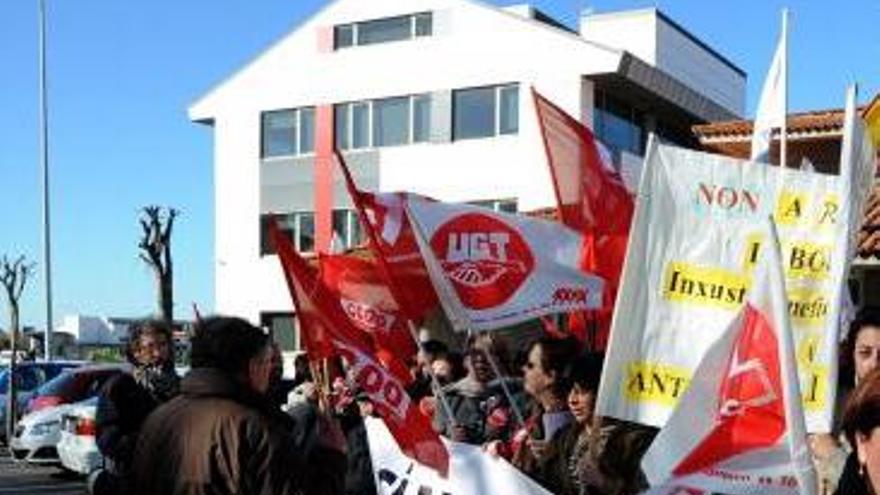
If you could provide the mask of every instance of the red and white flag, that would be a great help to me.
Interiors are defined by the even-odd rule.
[[[497,329],[550,314],[595,309],[601,306],[604,282],[600,277],[583,272],[579,267],[581,240],[577,233],[561,224],[512,214],[491,211],[477,206],[436,202],[410,196],[406,203],[406,210],[433,285],[454,328],[459,331]]]
[[[651,484],[665,487],[650,493],[665,493],[666,486],[673,494],[679,485],[732,495],[747,494],[815,494],[817,489],[816,475],[806,440],[806,430],[782,269],[779,240],[773,224],[768,219],[765,245],[761,249],[761,260],[755,270],[746,304],[722,336],[711,346],[693,375],[691,383],[667,422],[644,457],[642,467]]]
[[[378,352],[368,335],[351,323],[338,301],[319,279],[316,273],[296,251],[288,238],[282,235],[274,222],[270,222],[270,235],[278,254],[299,319],[303,335],[313,339],[319,338],[321,345],[318,349],[325,352],[329,346],[335,355],[341,356],[346,362],[349,375],[369,397],[374,406],[405,454],[445,474],[449,466],[449,455],[438,435],[432,428],[430,419],[422,414],[417,403],[412,400],[405,390],[404,383],[392,369],[402,366],[398,357],[392,354]],[[309,348],[309,359],[314,358]]]

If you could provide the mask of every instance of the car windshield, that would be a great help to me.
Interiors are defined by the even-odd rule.
[[[37,391],[37,396],[53,396],[62,397],[70,401],[79,401],[95,395],[106,380],[115,375],[122,372],[122,368],[86,369],[81,368],[77,370],[66,370],[51,380],[42,385]]]
[[[0,373],[0,394],[6,394],[8,390],[9,372],[9,368],[4,368]]]

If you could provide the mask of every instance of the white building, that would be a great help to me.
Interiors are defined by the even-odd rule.
[[[62,324],[55,328],[54,333],[64,333],[72,336],[76,344],[84,346],[113,346],[120,345],[126,341],[128,333],[128,327],[132,320],[125,320],[94,316],[76,315],[66,315]]]
[[[554,204],[550,176],[530,94],[533,87],[582,121],[624,158],[642,155],[648,131],[684,145],[697,144],[689,130],[692,124],[740,117],[744,110],[745,73],[656,9],[583,15],[579,32],[564,26],[530,6],[499,7],[472,0],[336,0],[199,99],[188,109],[191,120],[213,126],[215,163],[215,297],[217,313],[237,315],[281,329],[290,324],[291,302],[276,258],[267,254],[262,218],[265,213],[286,213],[293,236],[301,251],[310,249],[314,225],[312,156],[316,105],[335,104],[337,146],[344,150],[360,188],[383,191],[408,190],[451,201],[483,201],[501,208],[530,210]],[[358,235],[355,217],[345,210],[351,204],[341,182],[336,182],[334,230],[348,244]]]

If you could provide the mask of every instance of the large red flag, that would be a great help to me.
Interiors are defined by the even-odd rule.
[[[344,160],[337,150],[336,159],[345,180],[347,188],[366,232],[369,245],[377,260],[377,265],[387,278],[388,287],[394,298],[409,320],[419,322],[440,306],[415,240],[409,220],[403,211],[408,194],[402,193],[370,193],[359,191]]]
[[[599,275],[606,280],[605,304],[601,311],[591,313],[585,318],[580,314],[569,321],[578,330],[588,323],[584,320],[593,320],[598,327],[597,347],[604,347],[610,327],[610,319],[623,265],[634,208],[634,200],[617,172],[603,160],[597,140],[588,128],[533,90],[533,95],[553,181],[561,221],[584,235],[582,267],[585,271]]]
[[[294,249],[289,239],[280,233],[275,222],[270,222],[270,236],[278,254],[300,322],[304,335],[319,336],[322,346],[317,349],[323,352],[328,343],[334,353],[343,357],[347,363],[349,374],[368,395],[376,410],[383,419],[405,454],[446,474],[449,466],[448,452],[437,434],[432,428],[429,418],[423,415],[417,405],[406,392],[402,381],[382,363],[375,353],[369,336],[352,324],[337,301],[320,280],[315,271]],[[385,359],[395,359],[392,354]]]

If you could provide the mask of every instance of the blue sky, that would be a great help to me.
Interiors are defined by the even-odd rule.
[[[171,205],[182,210],[174,238],[177,315],[187,317],[194,301],[206,312],[213,310],[213,247],[212,138],[210,128],[188,122],[187,105],[326,4],[317,0],[265,0],[246,2],[229,0],[141,1],[93,0],[49,0],[49,71],[53,233],[53,283],[56,323],[63,315],[74,313],[131,316],[145,315],[154,309],[153,276],[137,257],[138,211],[145,204]],[[655,6],[749,73],[747,113],[751,116],[778,36],[780,10],[785,4],[791,9],[790,66],[790,103],[793,111],[841,106],[846,83],[860,82],[863,101],[880,90],[880,34],[875,25],[880,16],[880,2],[865,0],[841,2],[754,0],[711,2],[703,0],[638,1],[632,0],[536,0],[531,3],[573,26],[581,9],[591,8],[598,12]],[[37,1],[17,0],[0,4],[0,254],[25,254],[30,260],[40,261],[40,204],[37,137]],[[36,277],[26,291],[22,309],[23,323],[43,325],[42,276]],[[0,309],[0,327],[7,327],[5,300]],[[492,1],[501,5],[520,2]]]

